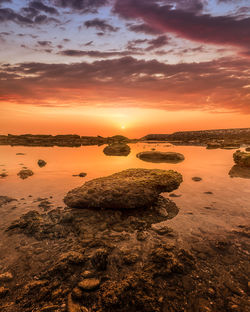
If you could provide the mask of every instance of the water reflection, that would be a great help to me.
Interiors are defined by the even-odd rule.
[[[250,168],[244,167],[242,167],[238,165],[234,165],[229,172],[230,177],[233,178],[239,178],[250,179]]]

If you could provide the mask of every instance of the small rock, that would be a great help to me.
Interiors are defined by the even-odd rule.
[[[83,297],[83,293],[81,289],[79,287],[75,287],[72,292],[72,298],[78,300],[79,300]]]
[[[210,191],[206,191],[206,192],[203,193],[205,194],[212,195],[214,193]]]
[[[192,177],[192,180],[196,182],[202,181],[202,178],[198,177]]]
[[[16,153],[16,155],[25,155],[25,153]]]
[[[168,197],[174,197],[176,198],[179,197],[183,196],[178,194],[172,193],[168,195],[170,196]]]
[[[4,287],[0,287],[0,298],[2,298],[6,296],[8,293],[9,291],[10,290]]]
[[[94,254],[91,259],[91,262],[95,269],[96,268],[98,270],[106,270],[108,262],[108,254],[107,250],[103,249],[98,249]]]
[[[0,282],[8,282],[12,280],[13,278],[13,277],[12,273],[8,272],[4,272],[6,273],[0,274]]]
[[[32,170],[28,169],[22,169],[17,175],[22,179],[26,179],[30,176],[34,175],[34,172]]]
[[[148,233],[144,231],[137,231],[136,238],[138,241],[145,241],[147,239],[148,235]]]
[[[39,167],[43,167],[46,166],[47,162],[43,160],[39,159],[37,163]]]
[[[83,281],[79,282],[78,287],[82,289],[82,290],[89,291],[95,290],[99,288],[100,284],[100,280],[95,278],[90,278],[88,279],[84,279]]]

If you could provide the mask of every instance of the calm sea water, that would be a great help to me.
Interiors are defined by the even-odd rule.
[[[0,195],[5,195],[16,198],[21,201],[12,204],[12,208],[8,205],[1,208],[1,218],[0,225],[2,229],[15,218],[32,209],[38,209],[37,197],[49,198],[54,207],[63,206],[62,200],[66,193],[73,188],[81,185],[86,181],[94,178],[108,175],[129,168],[149,168],[172,169],[180,172],[183,176],[184,182],[174,193],[182,196],[173,199],[180,209],[178,216],[169,222],[172,227],[176,228],[181,237],[191,233],[195,235],[206,232],[215,233],[234,229],[236,226],[249,224],[250,198],[250,179],[239,177],[230,177],[229,172],[234,164],[232,156],[234,151],[221,149],[213,150],[208,150],[204,147],[196,146],[170,146],[166,144],[151,144],[139,143],[130,145],[131,151],[130,156],[106,156],[103,152],[104,146],[95,146],[75,148],[55,147],[22,147],[0,146],[0,173],[4,168],[9,176],[0,180]],[[149,150],[153,148],[160,151],[174,151],[184,154],[185,158],[183,162],[176,164],[163,163],[159,164],[144,162],[136,157],[137,152]],[[17,174],[24,165],[34,171],[34,175],[25,180],[20,179]],[[37,159],[44,159],[48,164],[41,169],[37,164]],[[84,178],[71,176],[85,171],[88,175]],[[201,177],[203,181],[195,182],[191,179],[195,176]],[[26,155],[15,155],[22,152]],[[213,192],[208,195],[204,192]]]

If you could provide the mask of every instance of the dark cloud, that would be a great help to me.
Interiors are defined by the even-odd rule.
[[[138,52],[135,52],[131,53],[131,51],[105,51],[89,50],[91,51],[83,50],[64,50],[58,53],[65,56],[79,57],[86,56],[96,58],[105,58],[117,56],[127,56],[133,54],[139,55],[142,53]]]
[[[15,22],[21,24],[26,24],[28,25],[33,23],[33,21],[32,20],[17,13],[11,9],[9,8],[4,8],[0,9],[0,23],[3,22],[8,22],[10,21]]]
[[[131,57],[123,57],[118,59],[102,60],[91,63],[85,62],[69,64],[24,63],[15,65],[1,66],[0,70],[1,76],[0,93],[4,99],[10,98],[18,103],[38,103],[47,105],[50,100],[63,103],[82,103],[82,99],[86,105],[93,102],[109,106],[119,102],[121,106],[124,100],[125,106],[129,102],[142,107],[155,107],[168,110],[192,109],[217,110],[231,110],[246,113],[250,113],[249,101],[250,91],[249,78],[250,59],[234,59],[226,58],[208,62],[194,63],[166,64],[153,60],[148,61],[135,59]]]
[[[184,38],[200,42],[213,44],[238,46],[243,47],[250,47],[250,18],[237,19],[232,16],[212,16],[208,14],[197,14],[191,11],[186,11],[180,8],[173,9],[170,5],[161,5],[152,0],[116,0],[114,8],[114,12],[118,13],[121,17],[128,19],[141,19],[149,26],[165,32],[170,32]]]
[[[47,47],[51,46],[52,42],[50,41],[38,41],[38,43],[37,41],[38,45],[45,47],[47,46]]]
[[[147,47],[146,51],[150,51],[155,49],[160,48],[166,45],[167,45],[169,40],[167,36],[163,35],[160,36],[155,39],[149,40],[148,42],[149,46]]]
[[[55,23],[60,23],[60,21],[56,19],[51,17],[47,17],[46,15],[41,15],[38,10],[29,7],[25,7],[21,9],[21,14],[16,12],[10,8],[0,8],[0,23],[3,22],[14,22],[21,25],[30,26],[36,24],[41,24],[54,22]]]
[[[129,24],[127,25],[129,30],[133,31],[137,33],[142,33],[152,35],[162,34],[162,31],[158,29],[151,27],[151,26],[144,23],[140,24]]]
[[[100,30],[104,32],[106,31],[111,32],[115,32],[119,30],[119,28],[117,27],[115,27],[109,24],[106,20],[95,18],[96,19],[89,20],[84,23],[84,25],[88,28],[93,27]]]
[[[29,5],[29,7],[33,8],[37,10],[45,12],[45,13],[58,15],[58,11],[53,7],[48,6],[39,1],[31,1]]]
[[[166,35],[161,35],[154,39],[138,39],[129,41],[127,45],[127,49],[130,50],[138,50],[143,51],[143,50],[147,51],[151,51],[162,47],[168,44],[169,39],[168,38]],[[140,47],[139,48],[137,47],[142,45],[143,44],[147,44],[148,46],[144,49]]]
[[[109,0],[50,0],[50,2],[59,7],[64,8],[68,8],[84,12],[96,12],[96,9],[107,4],[108,4]]]

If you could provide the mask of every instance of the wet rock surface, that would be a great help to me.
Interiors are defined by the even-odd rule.
[[[0,196],[0,207],[5,204],[13,201],[16,201],[16,199],[6,196]]]
[[[43,167],[46,166],[47,162],[41,159],[39,159],[37,163],[39,167]]]
[[[8,228],[8,239],[22,239],[18,251],[18,260],[2,269],[0,260],[1,299],[0,306],[2,312],[58,311],[63,312],[69,311],[118,312],[136,311],[161,312],[170,311],[174,312],[213,311],[220,312],[228,311],[247,312],[248,276],[249,272],[246,236],[242,235],[248,229],[240,228],[236,231],[226,233],[222,236],[209,235],[189,242],[188,250],[178,243],[178,234],[168,224],[168,217],[162,215],[159,209],[116,211],[112,210],[72,209],[54,209],[47,213],[28,212]],[[137,240],[138,233],[144,233],[144,239]],[[170,211],[173,202],[168,201]]]
[[[144,152],[139,153],[135,156],[140,159],[144,161],[156,163],[165,163],[163,162],[170,163],[177,163],[181,162],[185,159],[183,154],[178,153],[174,152],[168,152],[150,151],[146,151]]]
[[[123,143],[114,143],[109,145],[104,148],[103,153],[108,156],[128,156],[130,154],[131,150],[129,146],[127,144]]]
[[[239,166],[245,167],[249,167],[250,169],[250,153],[239,151],[241,150],[237,150],[233,155],[234,162]]]
[[[21,169],[17,175],[22,179],[26,179],[31,176],[35,174],[34,173],[32,170],[28,169],[22,169],[22,171]]]
[[[148,208],[157,202],[159,194],[162,192],[170,192],[178,188],[182,180],[182,176],[177,172],[170,170],[169,171],[156,169],[128,169],[121,172],[105,177],[92,180],[85,183],[84,185],[69,192],[64,199],[65,204],[73,208],[125,209],[129,209]]]

